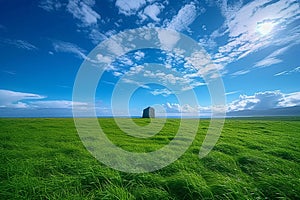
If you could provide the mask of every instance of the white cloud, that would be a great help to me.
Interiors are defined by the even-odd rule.
[[[119,13],[123,14],[127,16],[133,15],[143,7],[146,3],[146,1],[144,0],[117,0],[115,4],[116,8],[117,6],[119,10]]]
[[[28,107],[28,104],[27,104],[21,101],[23,100],[34,99],[42,99],[47,97],[41,95],[30,93],[17,92],[8,90],[0,90],[0,107],[6,107],[23,108]]]
[[[193,2],[189,4],[187,4],[181,8],[178,12],[176,16],[175,15],[169,24],[168,24],[167,28],[176,30],[177,31],[181,31],[188,30],[190,25],[193,23],[197,16],[197,9],[194,3]]]
[[[121,80],[125,83],[133,84],[138,86],[139,87],[146,89],[150,89],[150,87],[149,86],[134,80],[126,78],[124,78]]]
[[[10,45],[14,46],[21,49],[30,50],[37,50],[38,48],[34,45],[24,40],[18,40],[4,39],[3,42]]]
[[[265,67],[277,64],[282,62],[282,60],[272,57],[268,58],[266,58],[256,63],[255,63],[254,67]]]
[[[57,41],[53,42],[54,51],[58,52],[71,53],[79,57],[80,58],[86,59],[87,58],[84,52],[86,51],[82,49],[75,44],[67,42],[61,41]]]
[[[273,76],[276,76],[287,75],[295,73],[300,73],[300,66],[298,67],[297,67],[289,71],[283,71],[278,73]]]
[[[195,80],[191,80],[189,84],[186,85],[188,86],[185,86],[180,90],[184,91],[191,90],[199,86],[201,86],[208,85],[206,83],[194,81]]]
[[[250,72],[250,70],[239,70],[241,71],[237,71],[231,74],[231,76],[238,76],[246,74]]]
[[[188,104],[181,105],[177,103],[171,103],[167,102],[166,104],[163,104],[163,106],[165,109],[167,113],[188,113],[192,115],[197,115],[199,112],[199,106],[192,106]]]
[[[224,36],[228,33],[228,39],[227,44],[219,47],[217,53],[213,56],[214,62],[226,65],[231,62],[241,59],[250,54],[264,48],[272,45],[279,49],[272,54],[263,61],[257,63],[257,66],[266,66],[281,62],[277,57],[292,46],[291,43],[300,44],[300,26],[296,26],[292,28],[287,29],[288,25],[296,21],[300,13],[300,7],[297,0],[290,0],[274,1],[270,0],[254,1],[242,6],[241,0],[229,6],[227,0],[222,0],[220,6],[225,19],[224,24],[210,36],[210,38],[205,40],[211,44],[215,43],[210,41],[215,41],[216,38]],[[258,27],[265,23],[271,24],[273,29],[267,34],[263,35],[258,31]],[[284,37],[277,34],[283,32]]]
[[[173,94],[171,91],[165,88],[163,89],[154,89],[156,90],[149,92],[154,95],[154,96],[161,95],[165,97],[169,96],[169,95]]]
[[[284,98],[280,101],[278,105],[282,107],[284,107],[299,106],[300,104],[300,92],[293,92],[295,93],[285,94],[284,93]]]
[[[92,43],[97,45],[98,44],[102,41],[108,38],[98,30],[99,29],[94,28],[92,29],[91,30],[89,34],[89,38],[91,39]]]
[[[104,41],[107,43],[105,43],[107,51],[112,54],[119,56],[125,54],[127,52],[128,48],[123,45],[122,42],[124,42],[122,38],[114,38],[116,39],[111,39]]]
[[[164,71],[160,71],[158,70],[154,72],[149,70],[145,70],[143,74],[144,77],[149,78],[153,78],[161,82],[166,84],[170,84],[175,85],[179,87],[180,86],[185,86],[191,82],[192,80],[187,78],[175,75],[171,73],[165,73]]]
[[[142,22],[143,21],[148,18],[150,18],[154,21],[158,22],[161,20],[157,17],[164,8],[165,7],[161,4],[159,3],[155,3],[151,5],[149,5],[143,10],[144,11],[139,13],[139,17],[142,18]]]
[[[114,73],[113,71],[113,75],[117,77],[124,75],[120,72],[115,71]]]
[[[192,77],[190,78],[196,77],[215,78],[216,78],[220,77],[219,72],[220,71],[224,68],[224,66],[220,64],[214,64],[211,60],[208,54],[207,55],[205,51],[199,51],[192,53],[193,54],[189,57],[186,57],[185,60],[186,60],[185,67],[187,68],[191,68],[195,70],[196,70],[196,72],[185,75],[185,77]]]
[[[119,65],[124,66],[133,66],[134,64],[134,62],[127,56],[123,56],[118,59],[119,63]]]
[[[88,27],[97,24],[98,20],[102,19],[101,18],[99,14],[91,8],[95,5],[95,1],[93,0],[69,0],[69,2],[67,6],[67,10],[73,15],[73,17],[79,20],[80,20],[81,24],[80,25],[84,27]]]
[[[228,96],[226,95],[231,95],[241,92],[239,91],[233,91],[229,92],[226,92],[225,95]]]
[[[104,63],[109,64],[112,62],[112,57],[108,56],[105,56],[99,53],[99,54],[96,55],[97,60]]]
[[[221,14],[226,18],[228,18],[238,11],[241,7],[243,3],[243,1],[241,0],[236,1],[234,4],[229,4],[231,3],[227,0],[222,0],[220,1],[215,1],[220,8],[221,10]]]
[[[144,66],[140,65],[136,65],[138,66],[130,67],[130,68],[129,72],[127,72],[129,76],[135,75],[143,72],[144,68]]]
[[[145,55],[146,54],[141,51],[138,51],[134,53],[134,58],[139,61],[140,60],[144,58]]]
[[[290,44],[290,45],[282,47],[282,48],[276,50],[269,55],[263,59],[257,62],[254,66],[255,67],[265,67],[280,63],[283,61],[277,58],[277,56],[279,56],[283,54],[285,52],[292,46],[295,44]]]
[[[30,102],[30,106],[32,107],[39,108],[56,108],[63,109],[61,108],[71,109],[74,104],[77,108],[80,107],[84,108],[88,106],[88,104],[84,102],[76,102],[65,100],[50,100],[48,101],[34,101]]]
[[[279,91],[267,91],[265,92],[258,92],[251,96],[245,95],[240,95],[238,99],[232,102],[228,105],[228,111],[230,112],[234,111],[249,110],[264,110],[276,108],[293,106],[300,105],[300,92],[291,93],[289,94],[285,94]]]
[[[147,64],[146,67],[140,65],[136,65],[138,66],[129,67],[131,68],[126,72],[122,72],[131,80],[147,81],[149,82],[153,81],[155,82],[159,82],[164,85],[172,85],[172,88],[177,92],[190,90],[196,87],[206,85],[206,83],[201,82],[182,75],[183,74],[178,72],[174,69],[162,68],[155,68],[153,65],[151,69]],[[162,90],[158,90],[154,92],[154,94],[158,94],[158,92]],[[131,81],[132,82],[127,81],[127,83],[132,83],[136,84],[135,82]]]
[[[58,10],[61,8],[62,8],[63,4],[64,3],[62,3],[58,0],[43,0],[39,3],[39,7],[49,12],[53,11]]]
[[[180,38],[180,37],[179,33],[173,31],[167,30],[158,30],[158,37],[160,41],[161,47],[162,49],[172,51],[170,50],[174,50],[173,49]]]
[[[72,105],[76,105],[78,107],[87,108],[85,107],[89,105],[88,104],[84,102],[76,102],[65,100],[40,100],[46,98],[46,96],[38,95],[40,94],[29,93],[19,92],[8,90],[0,90],[0,108],[24,108],[28,109],[35,108],[57,108],[61,109],[64,108],[71,109]],[[34,100],[36,101],[31,101]]]

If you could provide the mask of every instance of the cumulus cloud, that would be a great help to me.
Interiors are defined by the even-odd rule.
[[[169,90],[165,88],[163,89],[154,89],[156,90],[149,92],[152,94],[156,96],[158,95],[162,95],[162,96],[166,97],[172,94],[173,93]]]
[[[194,106],[187,104],[182,105],[177,103],[172,103],[168,102],[162,105],[167,113],[181,114],[189,116],[211,116],[212,112],[219,113],[239,111],[250,110],[265,110],[277,108],[281,108],[295,106],[300,106],[300,92],[289,93],[287,94],[283,93],[278,90],[274,91],[257,92],[253,95],[240,95],[239,98],[233,101],[225,106],[218,105],[212,106],[202,106],[198,105]],[[227,94],[237,93],[236,91],[232,92]]]
[[[180,37],[179,33],[175,32],[176,31],[164,30],[158,30],[158,38],[160,42],[161,46],[162,49],[171,51],[174,48],[178,41],[179,41]]]
[[[164,6],[162,4],[158,3],[153,3],[155,4],[148,5],[143,11],[139,13],[139,17],[142,18],[142,22],[143,21],[149,18],[153,20],[154,21],[158,22],[160,21],[160,17],[159,19],[158,16],[160,13],[164,8]]]
[[[276,108],[293,106],[300,105],[300,92],[291,93],[289,94],[285,94],[279,91],[267,91],[265,92],[258,92],[251,96],[245,95],[240,95],[238,99],[232,102],[228,105],[228,110],[229,112],[233,111],[250,110],[264,110]]]
[[[295,93],[284,94],[284,98],[280,101],[278,105],[282,107],[298,106],[300,105],[300,92],[293,92]]]
[[[167,113],[186,113],[195,114],[199,112],[199,107],[197,106],[192,106],[188,104],[181,105],[177,103],[171,103],[167,102],[167,103],[162,106],[165,108],[165,109]]]
[[[188,30],[190,25],[193,23],[197,16],[197,9],[194,3],[193,2],[189,4],[187,4],[181,8],[178,12],[176,16],[175,15],[169,24],[168,24],[167,28],[173,29],[177,31],[181,31]]]
[[[134,53],[134,58],[139,61],[140,60],[144,58],[145,55],[146,54],[141,51],[138,51]]]
[[[138,11],[144,6],[145,6],[146,2],[145,0],[117,0],[115,4],[115,6],[119,9],[119,13],[123,14],[127,16],[134,15]]]

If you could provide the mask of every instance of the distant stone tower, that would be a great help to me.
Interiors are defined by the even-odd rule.
[[[143,110],[143,114],[142,118],[155,118],[155,112],[154,108],[150,107],[147,107],[147,108]]]

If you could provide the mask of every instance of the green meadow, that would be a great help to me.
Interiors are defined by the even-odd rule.
[[[200,120],[199,127],[196,137],[189,149],[178,160],[166,167],[155,172],[136,174],[121,172],[110,168],[101,163],[90,154],[83,145],[77,133],[73,120],[68,118],[62,119],[55,118],[51,119],[37,118],[0,119],[0,199],[68,199],[72,200],[91,199],[200,199],[300,199],[300,117],[287,118],[248,118],[226,119],[220,138],[214,148],[206,157],[199,159],[198,153],[209,125],[209,119]],[[146,139],[132,137],[127,135],[120,130],[113,119],[100,117],[99,122],[110,140],[115,144],[128,151],[139,152],[148,152],[156,150],[169,143],[173,138],[178,128],[180,119],[167,119],[166,123],[160,132],[154,136]],[[150,123],[150,119],[133,119],[138,126],[144,126]]]

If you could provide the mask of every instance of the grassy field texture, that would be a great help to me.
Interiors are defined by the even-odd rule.
[[[200,146],[205,136],[210,120],[201,120],[197,135],[192,145],[182,157],[172,164],[160,170],[151,173],[135,174],[120,172],[109,168],[99,162],[85,149],[78,136],[72,119],[0,119],[0,199],[104,199],[245,199],[300,199],[300,118],[288,118],[256,119],[227,119],[219,141],[209,155],[200,160],[198,156]],[[129,151],[142,152],[154,151],[166,145],[174,137],[180,121],[179,119],[168,119],[166,124],[159,134],[147,139],[134,138],[125,134],[118,128],[113,119],[98,119],[108,137],[117,145]],[[146,119],[135,119],[136,124],[143,126],[150,122]]]

